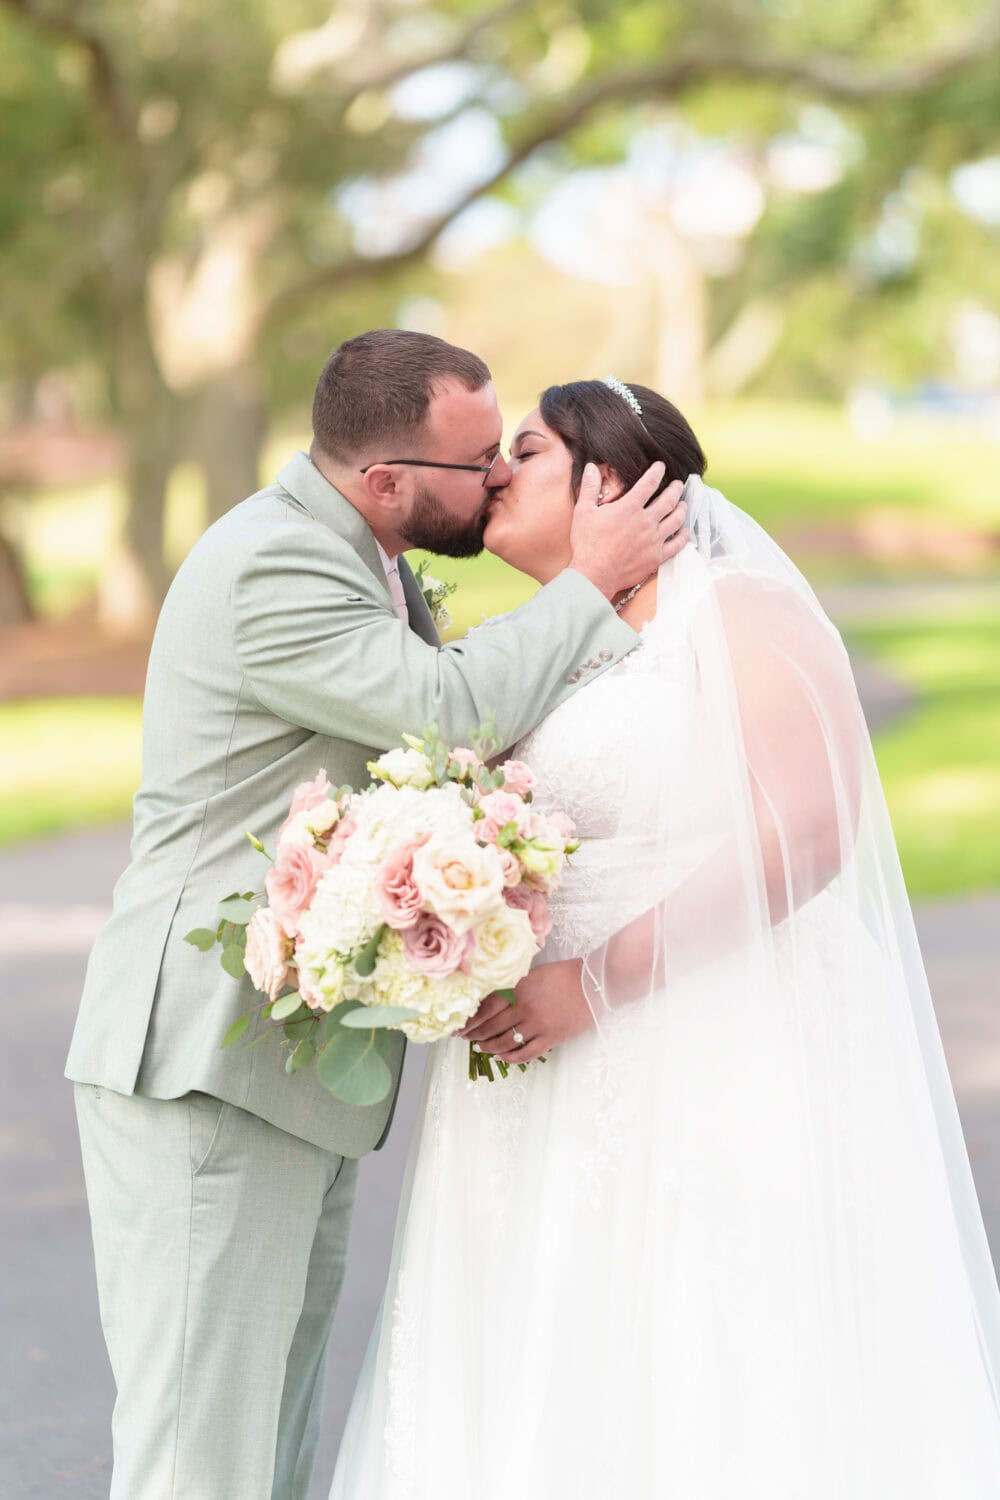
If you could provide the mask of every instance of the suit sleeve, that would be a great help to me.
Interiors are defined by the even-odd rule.
[[[513,743],[570,694],[633,649],[639,639],[588,580],[569,568],[514,613],[461,641],[436,647],[421,640],[391,611],[382,588],[349,546],[329,530],[294,524],[269,531],[266,541],[240,560],[233,576],[231,603],[235,649],[253,693],[262,706],[288,722],[330,736],[384,749],[396,745],[403,732],[418,733],[433,722],[449,744],[463,744],[477,727],[491,717],[504,747]]]

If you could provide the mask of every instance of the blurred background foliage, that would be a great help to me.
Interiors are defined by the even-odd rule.
[[[1000,414],[1000,5],[977,0],[708,0],[509,0],[494,6],[451,0],[0,0],[0,784],[0,839],[120,814],[137,777],[138,691],[151,622],[176,565],[206,524],[260,484],[307,434],[311,386],[330,348],[357,330],[387,324],[424,328],[482,352],[492,365],[510,431],[546,383],[608,371],[659,386],[693,418],[710,458],[710,477],[775,533],[817,585],[870,587],[843,628],[915,692],[916,704],[883,732],[877,745],[912,889],[925,892],[1000,884],[995,595]],[[528,587],[491,559],[436,567],[462,579],[455,628],[516,602]],[[52,789],[68,743],[87,756],[89,789]],[[935,602],[940,579],[949,579],[947,614]]]

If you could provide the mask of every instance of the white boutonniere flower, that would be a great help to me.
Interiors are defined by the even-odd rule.
[[[444,601],[458,589],[454,582],[443,582],[430,575],[426,558],[416,567],[415,576],[436,627],[440,632],[449,629],[453,621]]]

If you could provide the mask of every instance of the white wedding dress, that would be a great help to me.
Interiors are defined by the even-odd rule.
[[[565,702],[516,748],[537,773],[539,805],[567,810],[584,842],[553,901],[554,929],[540,961],[583,956],[595,1028],[505,1081],[468,1083],[466,1043],[434,1048],[399,1216],[390,1279],[343,1438],[331,1500],[821,1500],[995,1500],[1000,1494],[1000,1298],[868,742],[840,641],[792,566],[740,511],[700,485],[698,544],[661,572],[657,615],[634,652]],[[836,811],[839,851],[815,834],[823,798]],[[791,703],[799,688],[818,732],[811,739]]]

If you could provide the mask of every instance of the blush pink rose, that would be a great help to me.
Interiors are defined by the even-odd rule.
[[[503,791],[522,797],[532,790],[536,784],[534,774],[525,763],[515,760],[509,760],[500,767],[504,777]]]
[[[575,836],[575,823],[567,814],[558,811],[548,815],[548,825],[565,841],[572,840]]]
[[[279,849],[275,862],[265,879],[265,887],[272,912],[278,924],[290,938],[297,936],[299,920],[311,901],[319,880],[333,862],[328,856],[314,849],[307,849],[297,845],[286,844]]]
[[[523,910],[527,913],[535,941],[541,946],[547,938],[551,930],[552,920],[548,902],[541,891],[523,884],[504,891],[504,897],[507,904],[513,908]]]
[[[490,842],[495,842],[501,829],[509,823],[514,822],[520,830],[525,821],[526,807],[520,798],[504,790],[497,790],[481,798],[479,806],[484,815],[484,820],[477,825],[477,836]]]
[[[396,847],[381,864],[375,881],[375,898],[380,913],[389,926],[398,930],[408,930],[416,924],[422,912],[422,896],[413,875],[413,859],[415,852],[427,843],[429,835],[425,834],[408,840]]]
[[[291,949],[291,943],[269,908],[258,908],[247,927],[246,934],[247,938],[244,958],[245,968],[255,988],[267,994],[270,1000],[276,999],[282,987],[291,981],[291,972],[287,962]]]
[[[279,839],[296,816],[303,811],[311,810],[326,801],[330,786],[325,769],[320,769],[313,781],[299,784],[294,791],[289,813],[279,832]]]
[[[510,888],[518,886],[522,879],[523,872],[520,862],[511,850],[498,847],[497,851],[501,866],[505,888]]]
[[[473,750],[467,747],[459,747],[450,751],[449,760],[458,763],[464,773],[478,769],[483,763]]]
[[[475,946],[475,939],[471,932],[459,935],[439,917],[432,913],[422,913],[414,924],[403,932],[403,948],[405,956],[415,970],[432,978],[445,978],[467,963]]]
[[[314,1010],[323,1010],[327,1008],[323,1002],[322,996],[317,992],[311,989],[301,969],[295,975],[295,979],[302,1001]]]
[[[349,814],[338,823],[327,845],[327,856],[332,864],[338,864],[343,856],[344,849],[351,835],[356,831],[357,825],[356,820]]]

